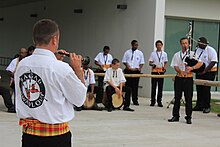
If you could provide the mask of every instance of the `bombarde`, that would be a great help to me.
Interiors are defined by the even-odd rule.
[[[88,64],[90,62],[90,58],[87,56],[83,57],[82,58],[82,63],[84,64]],[[68,52],[63,52],[59,51],[56,53],[67,56],[68,57],[70,57],[70,53]]]

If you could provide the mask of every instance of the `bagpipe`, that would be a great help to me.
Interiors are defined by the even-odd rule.
[[[197,58],[196,60],[196,50],[198,49],[196,49],[192,58],[190,56],[190,52],[192,49],[192,41],[196,42],[197,43],[199,42],[195,40],[192,38],[192,22],[189,22],[189,30],[186,35],[187,39],[188,37],[189,43],[189,56],[186,56],[185,60],[186,66],[194,67],[192,66],[194,66],[199,62]],[[205,63],[201,63],[203,64],[197,69],[192,70],[191,72],[198,73],[200,73],[204,71],[206,66],[205,67]]]

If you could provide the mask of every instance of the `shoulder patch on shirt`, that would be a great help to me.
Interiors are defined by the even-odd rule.
[[[25,105],[26,105],[30,108],[36,108],[42,105],[45,99],[46,101],[48,100],[46,99],[45,98],[45,87],[43,82],[41,78],[35,73],[33,73],[30,69],[30,71],[25,73],[20,76],[19,81],[19,86],[21,93],[21,98]]]

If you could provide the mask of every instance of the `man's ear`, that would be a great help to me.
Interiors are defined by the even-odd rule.
[[[53,45],[57,45],[58,41],[58,37],[55,35],[51,37],[51,40]]]

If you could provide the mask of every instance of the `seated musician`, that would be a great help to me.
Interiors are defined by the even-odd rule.
[[[122,96],[122,92],[125,92],[125,101],[124,105],[123,110],[128,111],[134,111],[133,109],[129,108],[130,104],[131,90],[131,88],[124,85],[124,84],[126,81],[126,80],[123,73],[121,68],[119,68],[120,66],[120,61],[117,59],[113,59],[112,61],[111,68],[107,69],[107,70],[104,77],[104,84],[105,82],[104,88],[105,88],[108,100],[108,112],[111,112],[113,109],[112,98],[112,94],[116,93],[117,94],[120,96]]]
[[[82,62],[82,68],[85,84],[87,88],[87,94],[89,91],[89,98],[94,98],[94,94],[96,94],[95,103],[93,107],[91,108],[94,110],[102,110],[102,108],[98,107],[97,103],[101,103],[102,102],[103,92],[103,88],[98,86],[95,86],[95,78],[94,73],[89,67],[90,60],[86,62]]]

